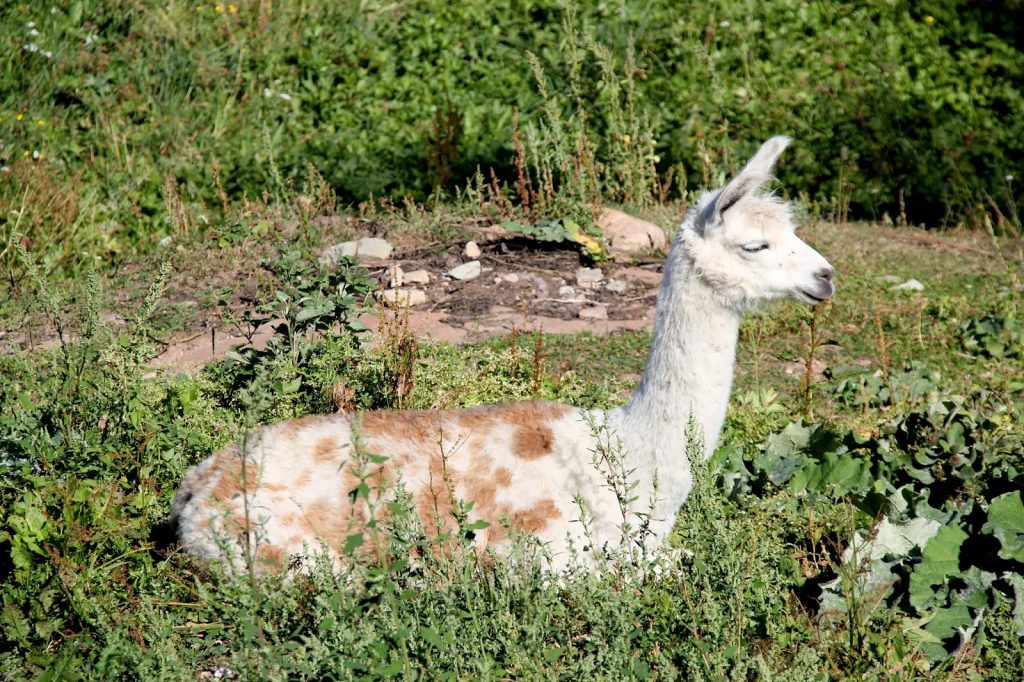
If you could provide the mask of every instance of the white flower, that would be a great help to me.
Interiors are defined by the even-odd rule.
[[[0,167],[0,172],[5,173],[10,173],[12,169],[8,166],[4,165],[5,166]]]
[[[279,97],[283,100],[286,101],[290,101],[292,100],[292,96],[285,93],[279,93]]]
[[[274,93],[270,89],[265,87],[263,90],[263,96],[267,98],[272,97]]]
[[[1015,177],[1011,174],[1007,174],[1004,179],[1008,183],[1013,181]]]
[[[730,26],[730,22],[726,20],[724,20],[720,22],[719,26],[724,29],[729,27]]]
[[[34,21],[30,21],[26,23],[27,28],[31,29],[35,28],[36,24]]]
[[[28,31],[28,36],[31,37],[36,37],[39,35],[39,31],[35,29],[32,29]]]
[[[52,6],[50,10],[50,14],[52,15],[56,15],[58,12],[58,8],[54,6]]]
[[[37,52],[39,48],[37,47],[39,46],[34,43],[28,43],[23,46],[24,49],[30,52]]]
[[[40,156],[40,154],[38,150],[33,150],[32,155],[33,160],[38,160]]]
[[[42,53],[47,59],[52,58],[53,54],[52,51],[45,50],[47,51],[42,51],[41,55]]]
[[[89,46],[96,42],[98,38],[97,34],[91,33],[86,37],[85,42],[85,46]]]

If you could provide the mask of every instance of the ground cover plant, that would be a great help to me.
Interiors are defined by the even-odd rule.
[[[355,329],[317,341],[295,328],[280,330],[280,343],[258,354],[244,349],[195,376],[146,375],[146,318],[160,303],[158,280],[129,328],[111,331],[98,316],[104,299],[99,277],[91,275],[87,302],[72,315],[52,291],[40,297],[77,341],[50,352],[5,356],[0,439],[5,454],[3,630],[5,675],[189,677],[224,666],[245,677],[377,677],[395,675],[514,677],[741,677],[871,678],[879,676],[1013,679],[1021,663],[1021,395],[1019,354],[973,343],[982,320],[1016,320],[1015,260],[967,254],[955,268],[935,265],[935,249],[958,247],[956,239],[924,245],[901,241],[902,230],[825,225],[807,237],[850,273],[833,308],[814,315],[796,306],[744,322],[737,390],[722,446],[678,519],[673,543],[683,555],[651,569],[616,564],[608,571],[554,584],[526,560],[536,552],[525,542],[519,570],[495,570],[465,553],[407,562],[419,535],[400,518],[379,531],[391,548],[388,564],[356,562],[346,576],[233,581],[175,551],[165,536],[169,499],[186,467],[260,422],[338,407],[452,407],[536,396],[588,406],[619,403],[642,368],[648,333],[617,336],[612,381],[602,359],[584,354],[604,342],[582,337],[508,338],[460,349],[446,344],[418,346],[411,357],[398,318],[388,343],[360,346]],[[268,264],[296,279],[293,292],[316,284],[327,297],[338,284],[305,274],[316,266],[287,250]],[[882,275],[914,273],[930,284],[923,294],[893,291]],[[807,385],[805,367],[825,358],[824,377]],[[30,267],[41,294],[49,285]]]
[[[1012,160],[1020,157],[1019,35],[1012,31],[1016,2],[814,4],[774,2],[602,4],[574,9],[557,3],[318,3],[70,3],[49,9],[27,3],[0,8],[7,68],[0,77],[0,266],[7,290],[0,307],[0,669],[8,679],[195,678],[201,674],[255,679],[474,678],[559,679],[1019,679],[1024,663],[1024,354],[1021,350],[1022,249]],[[804,237],[837,267],[838,295],[830,305],[750,316],[742,323],[735,390],[721,444],[676,522],[671,555],[651,565],[615,560],[602,570],[553,581],[535,561],[542,549],[522,537],[512,564],[477,561],[462,533],[438,554],[398,503],[385,523],[348,545],[354,559],[342,574],[230,578],[177,550],[168,524],[170,499],[188,466],[268,421],[333,410],[458,407],[534,397],[603,408],[623,402],[639,378],[651,336],[646,330],[609,336],[517,334],[466,346],[421,343],[409,335],[402,312],[387,310],[384,337],[371,339],[356,320],[375,288],[354,262],[325,270],[316,260],[324,245],[365,231],[428,250],[459,243],[491,223],[597,266],[607,256],[591,221],[601,204],[618,203],[676,225],[698,187],[715,184],[762,139],[783,131],[797,137],[796,158],[779,169],[806,213]],[[172,331],[275,327],[266,347],[244,344],[191,375],[149,364]],[[981,228],[935,234],[903,225],[922,220]],[[894,288],[912,277],[925,284],[921,291]],[[355,493],[373,504],[370,485]]]

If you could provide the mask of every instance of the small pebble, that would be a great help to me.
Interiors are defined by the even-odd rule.
[[[608,320],[608,312],[606,306],[602,305],[593,305],[582,308],[579,312],[578,317],[582,319],[604,320]]]
[[[480,261],[474,260],[459,265],[452,269],[447,273],[449,277],[458,280],[471,280],[481,275],[482,269]]]
[[[624,293],[627,289],[627,282],[620,280],[612,280],[607,282],[605,286],[606,290],[613,293]]]

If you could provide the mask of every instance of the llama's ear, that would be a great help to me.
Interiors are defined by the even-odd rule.
[[[712,227],[720,224],[724,213],[743,197],[755,191],[771,179],[771,172],[776,161],[791,141],[791,138],[784,136],[775,136],[765,142],[737,176],[726,185],[706,208],[698,221],[702,228]]]

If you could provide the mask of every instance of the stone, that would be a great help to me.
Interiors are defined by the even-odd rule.
[[[505,283],[514,284],[519,282],[521,277],[516,273],[503,273],[496,276],[495,279],[495,283]]]
[[[324,266],[336,266],[341,257],[355,257],[361,261],[372,260],[387,260],[391,255],[393,248],[391,244],[384,239],[369,237],[354,241],[343,242],[329,247],[322,252],[318,260]]]
[[[405,272],[403,277],[406,284],[428,284],[431,280],[431,275],[425,270],[421,269],[416,271]]]
[[[577,316],[582,319],[599,320],[608,320],[608,312],[606,306],[599,304],[582,307]]]
[[[399,264],[395,264],[390,270],[390,286],[392,289],[396,289],[400,287],[404,284],[404,271]]]
[[[571,300],[576,298],[576,292],[574,288],[565,284],[564,286],[559,287],[557,294],[558,300]]]
[[[610,292],[619,294],[623,293],[627,290],[628,284],[622,280],[610,280],[605,285],[605,289]]]
[[[915,279],[910,279],[898,285],[893,289],[900,290],[919,291],[923,291],[925,287],[922,283]]]
[[[427,301],[426,293],[421,289],[412,288],[414,289],[388,289],[379,293],[380,300],[392,305],[396,305],[402,307],[410,307],[425,304]]]
[[[457,266],[450,270],[447,274],[451,278],[464,281],[474,279],[480,275],[483,270],[479,261],[473,260]]]
[[[604,209],[597,220],[597,224],[607,238],[612,256],[618,259],[629,259],[648,254],[653,251],[666,251],[668,247],[668,240],[663,230],[655,224],[640,219],[615,209]]]
[[[578,287],[585,289],[597,289],[603,277],[603,272],[598,268],[579,268],[576,272],[576,283]]]
[[[481,249],[478,244],[474,241],[468,241],[465,246],[464,253],[466,257],[472,260],[478,259],[481,254]]]

